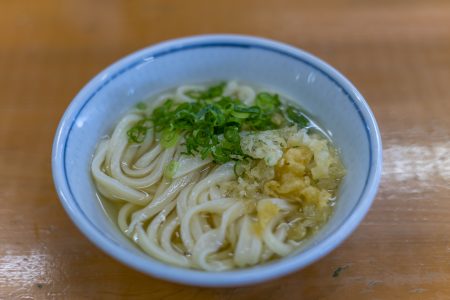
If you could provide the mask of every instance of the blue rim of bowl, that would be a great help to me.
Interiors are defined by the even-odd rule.
[[[101,72],[86,85],[73,100],[64,114],[57,130],[53,146],[52,161],[52,168],[55,186],[64,208],[78,228],[96,245],[107,253],[129,266],[155,277],[181,283],[202,286],[236,286],[257,283],[282,276],[313,263],[333,250],[349,236],[361,221],[367,212],[375,196],[381,176],[382,154],[381,138],[377,124],[371,111],[361,94],[357,90],[346,78],[331,66],[314,56],[301,50],[279,42],[267,39],[249,36],[235,35],[205,35],[172,40],[155,45],[133,53],[113,64]],[[66,150],[71,131],[79,115],[90,100],[101,90],[115,79],[130,70],[148,61],[179,52],[213,47],[218,48],[227,47],[253,49],[267,51],[293,59],[307,65],[325,76],[339,87],[356,109],[365,128],[369,147],[369,168],[364,187],[359,199],[346,219],[332,232],[312,248],[290,257],[286,257],[271,263],[254,267],[218,273],[213,273],[175,267],[143,257],[138,259],[135,257],[131,258],[127,250],[110,238],[103,234],[85,214],[72,191],[66,172]]]

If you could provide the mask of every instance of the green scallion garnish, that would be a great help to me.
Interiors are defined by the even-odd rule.
[[[172,161],[165,167],[164,172],[164,176],[168,179],[172,179],[174,176],[179,167],[179,162],[177,161]]]
[[[307,117],[298,109],[292,106],[288,106],[286,109],[286,115],[289,120],[297,124],[301,128],[307,127],[309,125],[309,121]]]
[[[240,131],[258,131],[276,129],[286,125],[286,123],[293,122],[305,128],[309,121],[301,111],[289,105],[283,112],[280,107],[281,103],[278,95],[265,92],[257,93],[254,105],[246,105],[239,99],[235,97],[223,96],[225,84],[221,83],[213,86],[204,91],[192,90],[184,93],[195,101],[182,103],[175,103],[172,99],[168,99],[148,116],[134,125],[128,132],[129,142],[140,143],[145,139],[148,129],[152,126],[155,132],[159,133],[162,146],[168,148],[175,146],[183,135],[185,141],[186,155],[200,155],[203,159],[210,155],[216,163],[224,163],[231,160],[238,161],[246,158],[240,146]],[[140,109],[145,107],[138,104]]]
[[[143,102],[139,102],[136,104],[136,108],[140,110],[145,110],[147,108],[147,104]]]

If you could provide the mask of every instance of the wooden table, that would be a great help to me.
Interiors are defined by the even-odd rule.
[[[450,3],[446,1],[331,1],[314,4],[308,1],[117,1],[59,0],[21,1],[0,1],[0,295],[1,299],[265,299],[450,299]],[[73,225],[61,207],[53,186],[50,163],[53,136],[59,119],[74,95],[96,73],[125,54],[161,40],[195,34],[225,32],[260,35],[290,43],[318,55],[346,74],[366,97],[378,119],[384,142],[384,169],[380,190],[372,208],[362,224],[345,243],[325,258],[305,269],[275,281],[243,288],[211,289],[182,286],[150,278],[117,262],[93,246]]]

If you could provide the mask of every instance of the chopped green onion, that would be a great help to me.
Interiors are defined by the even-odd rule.
[[[279,98],[276,94],[272,95],[266,92],[262,92],[257,95],[255,102],[256,106],[258,106],[262,110],[269,113],[275,111],[280,105],[281,104]]]
[[[292,106],[288,106],[286,109],[286,115],[288,119],[297,124],[302,128],[306,127],[309,125],[309,121],[305,115],[298,109]]]
[[[250,106],[250,107],[242,105],[234,105],[234,110],[237,112],[242,112],[254,114],[259,114],[261,110],[260,109],[259,107],[255,106]]]
[[[169,129],[164,129],[161,136],[161,145],[165,148],[169,148],[174,147],[177,143],[180,137],[180,136],[176,131]]]
[[[136,124],[128,133],[130,142],[138,143],[143,141],[151,122],[155,132],[161,134],[161,145],[166,148],[175,146],[183,135],[186,149],[184,155],[199,155],[203,158],[211,156],[216,163],[224,163],[232,160],[237,161],[244,159],[245,157],[240,146],[240,132],[244,130],[251,131],[269,130],[279,128],[288,121],[295,122],[302,121],[301,116],[293,117],[293,109],[282,111],[278,108],[281,104],[278,95],[264,92],[257,95],[254,106],[245,105],[240,99],[223,95],[225,84],[221,83],[204,90],[189,90],[185,94],[195,100],[191,102],[175,103],[172,99],[168,99],[153,111],[149,117],[143,119],[143,123]]]
[[[208,96],[209,98],[213,98],[221,96],[223,94],[224,86],[225,88],[225,83],[220,83],[220,84],[210,87],[207,91]]]
[[[210,137],[210,132],[206,129],[198,129],[193,131],[193,135],[196,142],[201,146],[208,146],[210,143],[211,138]]]
[[[146,135],[149,128],[147,125],[147,120],[143,119],[143,120],[138,121],[134,126],[127,131],[127,134],[130,141],[134,143],[142,143],[144,140]]]
[[[239,119],[245,119],[249,117],[251,115],[248,113],[242,112],[232,111],[231,114],[235,117]]]
[[[205,91],[197,90],[192,90],[185,92],[185,95],[193,99],[199,100],[203,100],[210,99],[222,96],[225,85],[225,83],[220,83],[220,84],[213,86],[212,86]]]
[[[211,149],[211,153],[215,161],[219,163],[225,163],[229,161],[230,160],[229,157],[226,152],[227,152],[224,148],[220,147],[214,147]]]
[[[139,102],[136,104],[136,108],[140,110],[145,110],[147,108],[147,104],[143,102]]]
[[[179,162],[177,161],[171,161],[165,168],[164,172],[164,176],[168,179],[172,179],[174,176],[179,167]]]
[[[238,127],[233,126],[231,127],[227,127],[225,130],[224,134],[224,138],[231,143],[237,144],[235,143],[240,143],[240,138],[239,131]]]

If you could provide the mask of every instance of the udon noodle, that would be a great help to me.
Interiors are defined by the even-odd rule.
[[[102,201],[113,204],[117,209],[117,224],[121,231],[147,253],[160,261],[177,266],[212,271],[220,271],[259,264],[292,253],[327,221],[332,211],[339,182],[344,173],[338,153],[327,138],[306,115],[283,98],[267,111],[267,100],[279,99],[274,94],[257,92],[254,88],[233,82],[216,86],[182,86],[168,93],[139,104],[119,121],[108,138],[101,140],[96,149],[91,166],[91,172]],[[195,118],[210,122],[212,115],[221,120],[217,114],[222,113],[228,118],[223,128],[215,125],[202,128],[214,128],[205,143],[201,144],[199,129],[181,127],[179,120],[172,124],[164,118],[157,124],[156,115],[166,118],[184,103],[193,104],[184,113],[196,113]],[[194,103],[207,105],[206,110],[193,111]],[[218,107],[230,109],[212,114],[215,103]],[[289,108],[298,114],[289,116]],[[165,113],[157,108],[168,107]]]

